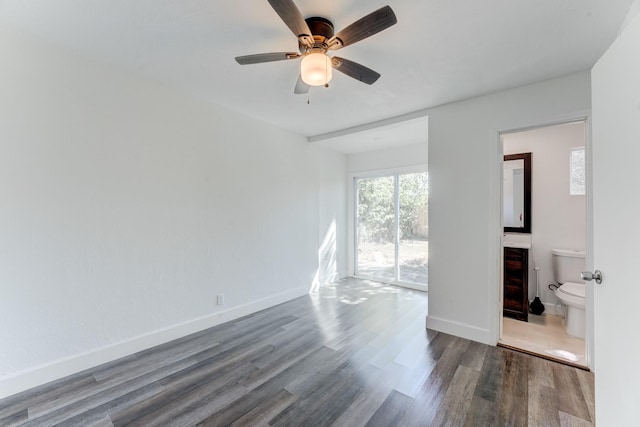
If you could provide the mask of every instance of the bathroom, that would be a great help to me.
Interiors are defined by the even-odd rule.
[[[535,354],[579,367],[587,367],[585,346],[584,311],[580,309],[580,303],[566,305],[556,296],[559,271],[553,267],[570,265],[570,279],[564,278],[559,280],[582,283],[578,272],[584,269],[584,250],[586,246],[586,219],[584,150],[586,134],[585,121],[579,121],[502,134],[503,152],[505,159],[503,198],[505,205],[503,212],[504,236],[504,313],[500,345]],[[519,273],[524,284],[520,297],[520,312],[509,305],[514,295],[510,287]],[[513,270],[513,253],[520,262],[521,267],[514,280]],[[563,300],[573,302],[572,297],[567,298],[562,291]],[[531,160],[508,160],[527,157]],[[530,192],[525,189],[528,180]],[[566,285],[561,291],[570,289]]]

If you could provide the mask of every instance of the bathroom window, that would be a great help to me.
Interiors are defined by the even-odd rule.
[[[571,149],[570,154],[570,195],[585,195],[585,147],[576,147]]]

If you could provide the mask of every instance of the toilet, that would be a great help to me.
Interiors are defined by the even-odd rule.
[[[581,338],[585,338],[585,285],[581,278],[581,273],[584,269],[585,263],[585,252],[565,249],[552,249],[552,260],[554,279],[560,286],[556,289],[555,294],[560,301],[567,306],[567,315],[565,321],[565,329],[568,334]]]

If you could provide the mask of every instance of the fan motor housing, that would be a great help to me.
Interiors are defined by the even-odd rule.
[[[321,17],[310,17],[305,20],[311,32],[314,39],[314,48],[320,48],[327,49],[326,41],[330,39],[334,36],[334,27],[332,22],[325,18]],[[299,48],[301,53],[305,53],[309,48],[301,43],[299,43]]]

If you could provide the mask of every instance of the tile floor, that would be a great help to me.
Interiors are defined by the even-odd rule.
[[[566,334],[562,318],[554,315],[538,315],[529,314],[529,323],[509,318],[503,318],[503,333],[500,342],[505,345],[517,348],[549,358],[553,358],[560,361],[564,361],[587,368],[585,345],[585,340]]]

